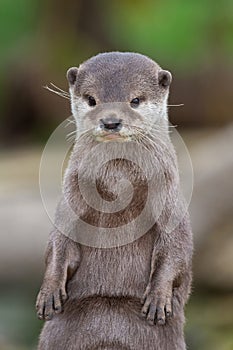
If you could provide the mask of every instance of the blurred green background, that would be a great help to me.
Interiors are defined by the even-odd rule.
[[[41,282],[44,267],[43,255],[50,224],[41,202],[38,183],[38,172],[41,153],[47,139],[56,126],[70,115],[69,102],[41,88],[52,82],[64,90],[68,89],[65,74],[68,67],[79,65],[82,61],[99,52],[116,50],[121,51],[135,51],[148,55],[174,74],[169,104],[184,103],[183,107],[170,108],[170,121],[178,126],[178,130],[187,144],[194,166],[194,191],[190,208],[193,225],[195,246],[193,294],[186,309],[187,322],[186,337],[189,350],[233,350],[233,184],[233,126],[232,122],[233,98],[233,1],[193,0],[123,0],[114,1],[76,0],[0,0],[0,141],[1,211],[0,215],[1,235],[0,258],[0,350],[35,349],[42,323],[36,319],[34,308],[35,298]]]

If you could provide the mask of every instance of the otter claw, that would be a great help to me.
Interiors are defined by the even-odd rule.
[[[166,323],[166,319],[170,318],[172,315],[172,311],[170,298],[166,298],[162,299],[163,298],[156,298],[154,295],[150,294],[146,297],[146,299],[142,309],[142,315],[146,318],[150,325],[158,324],[159,325],[163,325]]]
[[[46,320],[47,321],[52,319],[55,314],[60,314],[63,310],[63,303],[67,300],[67,296],[64,291],[65,290],[58,289],[54,291],[50,290],[47,288],[45,289],[41,289],[37,298],[36,307],[38,318],[42,320]]]

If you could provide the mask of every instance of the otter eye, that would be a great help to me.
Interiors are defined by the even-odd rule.
[[[93,106],[92,107],[96,105],[96,101],[94,97],[90,96],[87,97],[87,98],[89,106]]]
[[[131,100],[130,104],[132,108],[134,108],[138,107],[140,103],[140,99],[139,98],[135,98]]]

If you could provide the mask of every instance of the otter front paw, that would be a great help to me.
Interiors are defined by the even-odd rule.
[[[172,293],[166,292],[168,293],[153,291],[148,292],[150,293],[145,293],[144,298],[143,296],[142,303],[144,304],[142,308],[142,314],[147,320],[151,325],[157,324],[159,325],[163,325],[167,322],[165,321],[172,316]]]
[[[55,313],[56,314],[61,313],[63,310],[63,305],[64,303],[67,299],[67,294],[65,288],[61,287],[48,286],[44,287],[42,286],[38,295],[36,303],[36,307],[38,318],[42,320],[42,319],[47,320],[51,320]]]

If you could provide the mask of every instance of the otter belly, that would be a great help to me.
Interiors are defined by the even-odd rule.
[[[72,279],[68,284],[68,293],[70,298],[75,299],[79,299],[95,295],[108,296],[127,296],[141,298],[148,283],[150,270],[151,256],[154,239],[154,232],[149,232],[133,243],[123,246],[109,249],[95,248],[82,246],[81,258],[81,262],[79,267]]]

